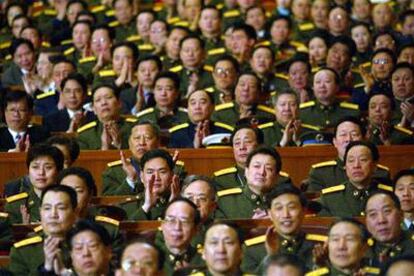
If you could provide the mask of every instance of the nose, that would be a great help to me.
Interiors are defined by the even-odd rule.
[[[343,249],[346,248],[346,242],[345,238],[341,238],[343,239],[340,239],[339,243],[339,247]]]
[[[139,145],[141,145],[145,144],[145,138],[142,136],[141,136],[138,141],[139,143]]]
[[[219,242],[217,248],[218,252],[225,252],[225,249],[224,242]]]
[[[287,218],[285,217],[290,217],[289,214],[288,208],[286,207],[283,208],[283,214],[282,212],[283,217],[284,217]]]
[[[84,246],[82,250],[82,255],[85,256],[89,256],[90,255],[90,251],[88,247],[89,246]]]
[[[378,217],[378,222],[379,224],[383,224],[386,223],[386,216],[381,212],[379,212]]]

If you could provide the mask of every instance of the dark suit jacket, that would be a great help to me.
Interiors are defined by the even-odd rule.
[[[30,190],[31,184],[28,175],[16,179],[8,182],[4,185],[4,192],[3,197],[7,197],[21,193]]]
[[[68,130],[70,123],[70,119],[69,114],[66,108],[65,109],[56,111],[48,115],[44,118],[43,125],[49,132],[64,132]],[[85,124],[92,121],[96,119],[96,116],[91,112],[87,112],[86,115],[86,120],[82,123]]]
[[[45,142],[45,141],[50,135],[50,134],[44,127],[40,126],[32,126],[27,129],[26,134],[26,135],[29,134],[30,142],[31,145],[33,145],[40,142]],[[7,127],[3,127],[1,128],[0,129],[0,151],[6,152],[10,149],[11,149],[15,148],[15,144],[12,136],[9,131]]]
[[[3,88],[4,87],[6,87],[18,85],[23,85],[23,83],[22,78],[23,74],[18,66],[13,62],[6,70],[2,75],[1,80]]]

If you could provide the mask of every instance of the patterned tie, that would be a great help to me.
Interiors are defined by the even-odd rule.
[[[20,140],[22,136],[21,137],[20,133],[16,133],[18,134],[15,136],[15,144],[17,144],[19,140]]]

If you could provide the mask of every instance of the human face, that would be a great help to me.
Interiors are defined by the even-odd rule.
[[[22,69],[29,71],[31,71],[35,63],[35,55],[33,51],[29,48],[27,44],[21,44],[16,50],[14,54],[13,59],[16,65]]]
[[[358,141],[362,140],[362,136],[360,127],[356,124],[352,122],[346,121],[337,126],[337,130],[333,139],[333,143],[338,152],[338,156],[342,159],[344,156],[347,145],[352,141]]]
[[[7,126],[12,130],[17,131],[24,131],[27,129],[29,122],[31,118],[31,112],[28,107],[26,99],[23,99],[16,102],[9,102],[6,107],[5,112],[5,118]]]
[[[114,8],[115,10],[115,15],[116,19],[120,22],[121,25],[127,25],[131,20],[133,15],[133,11],[132,7],[129,3],[128,0],[118,0],[115,4]]]
[[[403,62],[407,62],[412,65],[414,64],[414,47],[407,47],[401,51],[399,56],[398,57],[398,63]]]
[[[9,9],[7,14],[7,18],[8,24],[10,27],[12,24],[13,19],[18,15],[23,14],[23,11],[21,7],[19,6],[14,6],[10,8]]]
[[[116,97],[113,90],[107,87],[101,87],[94,93],[93,98],[93,109],[96,115],[101,122],[105,122],[107,121],[116,119],[119,114],[121,105],[119,100]]]
[[[49,58],[49,54],[45,53],[40,53],[36,64],[36,69],[38,73],[38,75],[44,80],[48,80],[49,82],[52,75],[53,66],[51,62],[50,64]]]
[[[38,48],[42,45],[40,45],[41,39],[40,40],[39,32],[34,28],[25,28],[22,32],[20,37],[28,40],[31,41],[35,48]]]
[[[262,75],[266,75],[266,74],[271,72],[273,63],[272,53],[269,49],[265,48],[260,48],[256,50],[255,50],[251,59],[250,63],[252,68],[257,74]]]
[[[400,177],[397,181],[395,185],[395,193],[399,199],[401,204],[401,208],[403,212],[411,213],[414,212],[414,175],[407,175]]]
[[[52,77],[56,87],[59,92],[61,90],[60,87],[62,80],[68,76],[69,74],[74,72],[75,70],[71,64],[70,63],[62,62],[53,66]]]
[[[62,153],[64,157],[64,168],[68,168],[69,166],[73,164],[74,160],[71,159],[70,152],[68,146],[60,144],[53,144],[51,145],[59,149]]]
[[[211,35],[215,35],[220,33],[221,22],[218,11],[214,9],[206,9],[202,10],[198,25],[203,34]]]
[[[245,32],[241,30],[237,30],[232,32],[231,37],[231,50],[233,54],[237,56],[250,51],[254,43],[254,40],[249,38]]]
[[[195,217],[195,213],[193,208],[186,202],[179,201],[172,204],[167,208],[164,219],[161,226],[166,246],[172,253],[181,252],[187,249],[190,244],[191,240],[194,235],[196,230],[196,226],[194,222]]]
[[[23,17],[18,19],[17,19],[13,21],[12,26],[12,33],[15,38],[20,38],[21,30],[28,25],[29,25],[28,19]]]
[[[154,45],[158,46],[163,47],[167,39],[167,28],[165,23],[161,21],[153,21],[150,28],[150,42]]]
[[[44,195],[40,211],[41,223],[44,231],[46,235],[51,236],[56,236],[63,237],[70,228],[71,228],[75,221],[76,217],[76,213],[71,204],[69,195],[63,192],[59,192],[49,191]]]
[[[382,29],[388,26],[390,26],[393,16],[392,15],[392,11],[388,4],[378,4],[374,6],[372,13],[372,17],[374,25],[377,28]]]
[[[317,62],[315,63],[324,63],[326,58],[328,49],[326,44],[325,41],[318,37],[314,37],[316,38],[311,39],[309,43],[309,52],[310,60],[313,60]]]
[[[242,11],[246,11],[249,7],[251,7],[255,5],[256,0],[237,0],[237,2]]]
[[[201,9],[201,1],[199,0],[186,0],[184,6],[184,14],[187,20],[191,22],[196,18],[199,13],[200,15]]]
[[[329,9],[329,2],[324,0],[316,0],[312,2],[311,11],[311,17],[315,23],[323,26],[327,24],[328,19]]]
[[[167,41],[166,42],[166,51],[169,57],[172,58],[177,59],[179,58],[180,48],[180,42],[187,34],[184,30],[178,29],[173,29],[168,37]]]
[[[150,13],[140,13],[137,17],[137,21],[136,26],[138,35],[139,35],[144,39],[149,37],[150,33],[150,28],[151,24],[154,19],[153,15]]]
[[[250,152],[255,149],[258,145],[257,140],[257,138],[254,131],[250,129],[245,128],[241,128],[243,129],[238,130],[234,136],[233,139],[233,151],[234,157],[238,166],[244,168],[246,163],[247,158]]]
[[[273,22],[270,32],[271,32],[272,41],[277,44],[281,44],[287,40],[289,36],[290,32],[288,24],[289,23],[285,20],[277,20]]]
[[[335,77],[333,72],[326,70],[321,70],[314,76],[314,80],[313,84],[314,94],[315,96],[321,103],[333,101],[336,95],[337,89],[338,91],[338,86],[335,80]]]
[[[354,0],[353,3],[352,9],[353,13],[357,18],[357,19],[362,21],[365,20],[369,19],[371,15],[371,7],[369,1],[365,0]]]
[[[205,120],[209,120],[210,117],[214,109],[214,106],[210,99],[210,98],[207,93],[209,93],[202,90],[200,90],[191,94],[188,100],[188,115],[192,123],[196,124]]]
[[[156,81],[154,89],[154,96],[157,106],[164,108],[173,108],[175,104],[176,100],[178,96],[178,92],[174,85],[174,81],[168,78],[161,78]]]
[[[269,212],[270,212],[270,217],[272,221],[276,231],[281,235],[287,237],[291,236],[295,236],[300,230],[301,225],[304,217],[304,211],[298,196],[294,194],[282,194],[272,200]]]
[[[112,45],[112,43],[108,33],[107,30],[103,29],[98,29],[93,32],[91,40],[91,49],[94,55],[97,57],[101,54],[104,54],[105,59],[110,60],[110,49]]]
[[[56,179],[58,172],[56,165],[52,157],[48,156],[40,156],[32,161],[29,165],[29,178],[35,190],[39,191],[43,191],[45,189],[49,186],[53,184]]]
[[[126,62],[128,66],[132,69],[132,64],[134,60],[133,53],[131,49],[128,47],[122,46],[116,48],[113,53],[112,62],[113,69],[117,75],[120,75],[123,65]]]
[[[357,47],[358,52],[362,53],[368,50],[370,43],[371,37],[369,32],[367,28],[361,25],[358,26],[353,28],[352,27],[351,34],[352,38],[354,41]]]
[[[213,77],[215,84],[217,88],[225,90],[230,89],[235,85],[237,74],[236,75],[236,70],[233,65],[230,61],[223,60],[216,63],[213,73]]]
[[[389,78],[394,65],[392,59],[387,53],[379,53],[373,57],[372,60],[372,68],[371,68],[373,76],[378,80],[386,80]]]
[[[294,0],[292,3],[292,12],[295,18],[301,21],[305,20],[309,17],[310,9],[310,1],[306,0]]]
[[[187,198],[193,202],[197,207],[200,213],[201,219],[204,222],[208,217],[214,210],[216,206],[215,199],[214,201],[215,196],[214,191],[210,187],[208,183],[202,180],[197,180],[188,185],[182,193],[183,197]]]
[[[352,184],[359,186],[367,187],[370,183],[371,178],[376,168],[376,163],[372,157],[372,153],[368,147],[361,145],[357,146],[353,146],[348,152],[345,164],[346,174]]]
[[[265,275],[280,276],[299,276],[304,274],[299,270],[299,269],[292,265],[284,265],[282,266],[274,264],[272,264],[268,266],[268,267]]]
[[[73,237],[71,241],[72,249],[70,253],[72,261],[72,265],[77,274],[82,276],[93,275],[102,275],[108,272],[109,268],[109,263],[111,256],[111,252],[110,248],[105,246],[97,234],[89,230],[85,230],[77,234]]]
[[[391,79],[392,83],[392,89],[394,96],[398,99],[406,99],[414,95],[414,78],[413,73],[410,69],[404,68],[403,68],[396,70],[393,74]]]
[[[309,73],[307,65],[303,62],[298,61],[300,62],[294,62],[289,68],[289,73],[288,71],[289,77],[288,82],[290,87],[294,89],[300,90],[301,89],[305,89],[308,83],[308,81]]]
[[[276,160],[274,160],[272,156],[263,154],[256,154],[251,160],[249,166],[245,170],[245,174],[249,188],[258,193],[265,193],[271,190],[275,186],[277,182],[278,174],[276,171]]]
[[[76,175],[67,175],[67,176],[63,178],[59,184],[62,185],[68,186],[72,188],[76,191],[78,204],[77,207],[80,213],[86,209],[88,205],[89,201],[92,196],[89,192],[85,180],[80,177]]]
[[[156,76],[159,72],[156,62],[152,60],[147,60],[149,61],[144,61],[139,64],[138,69],[138,82],[145,88],[152,88],[154,84],[154,81]]]
[[[151,246],[147,244],[138,242],[132,244],[125,248],[122,256],[121,267],[123,269],[116,272],[116,276],[156,276],[158,271],[157,265],[158,261],[158,254],[156,250]]]
[[[82,11],[83,11],[83,8],[81,4],[79,3],[74,3],[70,5],[67,10],[67,18],[71,26],[72,25],[73,25],[76,20],[77,15]]]
[[[396,46],[395,43],[395,42],[391,35],[387,34],[384,34],[377,37],[375,42],[374,49],[375,50],[382,48],[386,48],[392,50],[390,51],[395,51]]]
[[[366,225],[369,232],[370,232],[374,239],[380,242],[387,243],[393,242],[398,239],[401,232],[401,228],[400,224],[402,220],[402,212],[397,208],[392,200],[388,195],[384,194],[378,194],[371,197],[367,202],[365,211],[366,215]]]
[[[258,94],[258,79],[252,75],[248,75],[246,74],[241,76],[240,76],[236,85],[235,90],[235,99],[238,104],[246,105],[250,105],[254,104],[257,100],[259,95]]]
[[[350,62],[350,55],[349,50],[347,46],[341,43],[336,43],[328,49],[327,62],[328,67],[332,68],[339,72],[347,68]]]
[[[287,94],[283,94],[278,97],[275,107],[275,111],[277,120],[281,125],[286,126],[287,123],[293,119],[297,118],[298,116],[298,108],[297,99],[295,95]]]
[[[199,41],[196,39],[186,39],[182,44],[182,46],[180,50],[180,58],[185,68],[198,68],[201,64],[203,60],[204,56],[204,51],[201,46]]]
[[[129,148],[131,151],[133,156],[139,160],[141,159],[144,154],[148,151],[156,148],[159,146],[159,142],[155,134],[151,125],[147,124],[137,125],[131,130],[131,134],[129,138]]]
[[[173,174],[172,170],[169,167],[167,163],[163,158],[158,157],[150,160],[146,162],[142,172],[140,176],[142,182],[145,186],[149,185],[151,178],[154,178],[153,188],[151,192],[152,193],[159,196],[166,193],[169,189],[172,180]]]
[[[235,230],[227,225],[220,225],[220,224],[211,227],[206,233],[204,247],[202,257],[205,261],[210,272],[215,275],[229,275],[238,270],[242,256],[242,249]]]
[[[369,120],[372,124],[380,126],[384,121],[386,121],[390,120],[392,113],[390,99],[387,97],[383,95],[376,95],[372,97],[371,96],[368,107],[368,114]]]
[[[333,226],[329,233],[328,240],[328,244],[329,260],[333,266],[341,270],[346,269],[354,269],[359,268],[362,259],[364,255],[366,250],[366,244],[365,246],[362,240],[361,231],[356,225],[346,222],[340,222]]]
[[[246,15],[246,24],[250,25],[257,31],[263,30],[266,22],[266,17],[263,11],[260,7],[249,9]]]
[[[411,261],[399,260],[401,261],[394,262],[389,268],[386,274],[385,273],[386,276],[399,275],[411,275],[414,270],[414,265],[412,261]]]
[[[348,16],[346,12],[343,9],[339,8],[334,8],[329,14],[328,26],[330,31],[331,32],[335,34],[342,34],[346,32],[349,24]]]
[[[81,85],[76,81],[74,80],[70,80],[66,81],[65,86],[62,91],[61,94],[62,99],[66,107],[67,108],[73,111],[80,110],[84,101],[85,97],[85,93],[84,95]]]

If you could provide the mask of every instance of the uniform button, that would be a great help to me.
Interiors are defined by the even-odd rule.
[[[359,193],[358,191],[354,191],[353,194],[354,197],[356,197],[360,194]]]
[[[260,202],[258,201],[257,200],[256,205],[260,205]]]
[[[328,120],[327,119],[325,123],[328,125],[330,124],[330,121]]]
[[[251,199],[255,200],[257,197],[255,194],[252,194],[251,197]]]

